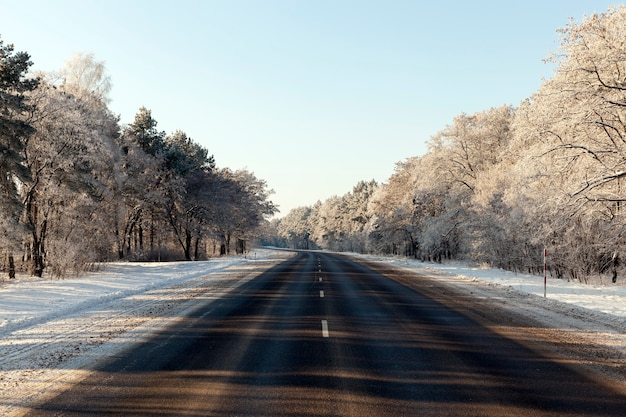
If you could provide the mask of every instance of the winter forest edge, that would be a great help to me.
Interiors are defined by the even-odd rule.
[[[247,241],[256,240],[263,244],[300,249],[323,249],[409,256],[425,260],[460,259],[515,271],[538,272],[543,268],[543,249],[550,254],[549,270],[552,276],[586,282],[591,275],[606,274],[615,282],[620,274],[625,225],[622,184],[626,173],[626,6],[570,23],[560,31],[560,48],[549,60],[556,70],[538,91],[515,107],[508,105],[459,116],[429,140],[427,153],[398,162],[394,174],[384,183],[361,181],[347,194],[290,211],[285,217],[269,220],[277,211],[266,183],[250,172],[217,168],[213,155],[181,131],[168,134],[157,130],[157,122],[147,108],[139,109],[132,124],[124,127],[106,105],[110,84],[102,63],[89,54],[78,54],[58,73],[29,74],[30,56],[0,42],[0,269],[10,277],[21,271],[37,276],[59,276],[86,271],[101,262],[116,260],[195,260],[246,250]]]
[[[245,170],[218,169],[211,154],[180,130],[168,135],[157,130],[157,123],[148,109],[141,107],[130,125],[120,127],[119,118],[107,108],[107,95],[110,85],[103,63],[95,60],[92,54],[76,54],[59,73],[27,74],[32,63],[27,52],[15,52],[13,44],[6,44],[0,39],[0,248],[2,271],[13,279],[18,271],[40,277],[47,273],[55,277],[86,271],[106,260],[196,260],[246,250],[246,241],[255,238],[258,227],[278,210],[269,199],[271,192],[264,181]]]
[[[584,18],[580,23],[572,21],[559,31],[560,49],[546,60],[556,67],[553,76],[543,82],[538,91],[515,107],[506,105],[469,115],[461,114],[429,140],[427,153],[397,163],[395,173],[383,184],[361,181],[347,194],[293,210],[283,218],[272,220],[269,244],[288,247],[401,255],[432,261],[455,259],[521,272],[542,273],[544,248],[549,255],[548,270],[553,277],[589,282],[591,276],[606,276],[615,284],[620,274],[625,236],[626,132],[626,7],[622,6]]]

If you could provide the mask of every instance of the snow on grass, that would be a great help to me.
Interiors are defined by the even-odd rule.
[[[236,258],[224,258],[216,261],[196,262],[174,262],[170,264],[154,263],[108,263],[102,272],[88,274],[79,278],[59,280],[45,280],[29,278],[23,278],[2,282],[0,289],[0,336],[11,331],[66,315],[84,309],[90,305],[143,292],[163,286],[169,286],[211,273],[223,270],[240,260]]]
[[[198,262],[140,263],[123,262],[106,264],[101,271],[87,274],[81,277],[56,280],[45,280],[29,277],[18,277],[18,279],[0,281],[0,337],[9,332],[74,313],[103,302],[122,298],[165,287],[170,287],[195,279],[205,277],[223,271],[232,266],[284,257],[283,253],[261,249],[252,252],[246,257],[227,257]]]

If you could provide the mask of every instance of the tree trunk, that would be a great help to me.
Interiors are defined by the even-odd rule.
[[[121,246],[118,250],[118,255],[121,255],[120,260],[130,256],[132,247],[132,239],[135,233],[135,227],[141,215],[142,209],[138,208],[129,216],[126,222],[124,230],[124,234],[121,238]]]
[[[38,230],[38,222],[39,214],[36,196],[36,191],[34,187],[28,192],[25,203],[26,215],[28,224],[31,228],[31,232],[32,240],[30,248],[31,263],[30,272],[33,276],[42,277],[44,268],[43,255],[44,257],[44,243],[46,238],[47,226],[47,217],[45,213],[41,213],[45,220],[42,221],[41,228]]]
[[[143,228],[141,224],[141,222],[138,227],[138,231],[139,249],[142,253],[144,248],[143,239]]]
[[[46,238],[47,230],[47,219],[42,222],[40,233],[38,234],[36,229],[34,229],[32,234],[33,238],[33,243],[31,248],[32,254],[32,260],[31,273],[32,275],[40,278],[43,276],[44,266],[44,243]]]
[[[190,261],[192,260],[191,255],[192,236],[188,229],[185,232],[185,241],[184,248],[185,260]]]
[[[195,240],[194,249],[194,260],[198,261],[199,259],[199,248],[200,240],[201,240],[198,236]]]
[[[126,243],[125,245],[126,249],[125,251],[128,257],[131,253],[132,241],[132,231],[126,234],[125,235]]]
[[[120,233],[119,228],[116,221],[115,231],[116,243],[118,255],[118,259],[121,260],[124,258],[124,245],[123,238],[120,238]]]
[[[245,254],[246,248],[246,241],[243,239],[238,239],[237,242],[236,253],[239,254]]]
[[[155,216],[151,215],[150,228],[149,232],[150,250],[151,253],[154,253],[154,248],[155,232],[154,221],[154,217]]]
[[[222,256],[226,255],[227,251],[226,246],[226,235],[224,234],[221,235],[220,250],[220,256]]]
[[[10,254],[8,255],[9,267],[9,278],[11,279],[15,279],[16,275],[14,258],[12,254]]]

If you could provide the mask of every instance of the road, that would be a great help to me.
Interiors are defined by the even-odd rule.
[[[623,416],[626,412],[626,396],[573,365],[494,332],[473,314],[466,314],[456,306],[447,306],[437,295],[435,280],[416,276],[406,285],[385,273],[338,255],[314,252],[302,252],[216,301],[212,301],[140,345],[106,361],[81,382],[35,406],[28,415],[39,416],[290,416]]]

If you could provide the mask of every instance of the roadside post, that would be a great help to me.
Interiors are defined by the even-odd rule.
[[[547,279],[548,281],[547,275],[548,265],[547,267],[546,259],[548,256],[548,250],[549,249],[543,248],[543,298],[546,298],[546,293]]]

